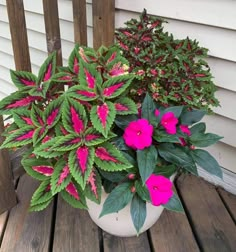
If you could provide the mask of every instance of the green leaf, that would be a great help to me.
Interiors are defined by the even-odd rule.
[[[70,152],[68,162],[70,171],[72,175],[76,181],[82,188],[84,191],[86,184],[87,180],[89,177],[92,171],[94,162],[94,148],[85,146],[81,146],[76,150],[74,150]]]
[[[74,182],[70,182],[64,190],[60,192],[60,194],[65,201],[73,207],[76,208],[83,209],[87,209],[87,206],[86,201],[84,195],[84,193],[78,184]]]
[[[19,126],[17,127],[25,127],[27,125],[32,126],[33,124],[32,119],[31,121],[30,111],[28,110],[24,110],[19,113],[16,113],[18,112],[13,113],[14,122]]]
[[[31,206],[30,206],[29,210],[30,212],[37,211],[41,211],[45,209],[47,207],[48,207],[51,202],[52,202],[53,198],[53,197],[47,201],[40,204],[35,205]]]
[[[78,51],[79,50],[79,46],[77,45],[75,45],[75,47],[73,51],[71,53],[69,57],[68,63],[70,71],[76,74],[77,76],[79,73],[79,61],[80,57]]]
[[[97,130],[105,136],[103,137],[107,137],[111,127],[114,121],[116,114],[116,112],[114,104],[108,101],[100,105],[93,106],[90,113],[90,118],[92,123],[96,130]]]
[[[132,167],[132,166],[122,154],[119,150],[115,148],[112,144],[108,143],[105,143],[96,148],[95,153],[95,162],[97,166],[106,171],[118,171],[125,170]]]
[[[92,101],[97,99],[98,97],[97,92],[93,90],[83,86],[79,85],[75,85],[68,89],[68,91],[66,93],[67,96],[70,97],[81,100],[82,101]]]
[[[145,184],[144,186],[143,184],[140,180],[136,180],[135,183],[135,185],[136,191],[141,199],[145,201],[150,201],[150,194]]]
[[[153,137],[156,141],[160,143],[164,142],[169,143],[179,143],[180,141],[178,136],[176,135],[171,134],[167,134],[165,131],[159,130],[155,130]]]
[[[180,200],[177,194],[174,193],[174,194],[166,204],[162,205],[165,208],[169,210],[177,212],[181,212],[184,213],[184,209]]]
[[[182,106],[175,106],[167,108],[164,110],[164,113],[171,112],[173,112],[175,116],[175,117],[179,118],[182,112],[184,107]]]
[[[41,85],[40,89],[39,87],[35,87],[31,88],[31,90],[29,92],[30,95],[33,96],[37,96],[41,97],[46,98],[46,94],[49,88],[50,84],[50,82],[48,81],[46,82],[45,82]]]
[[[102,96],[107,99],[111,99],[117,97],[123,93],[129,86],[130,85],[133,78],[133,75],[127,74],[123,75],[121,75],[113,77],[104,82],[102,86],[103,90],[102,92]]]
[[[204,134],[202,133],[198,133],[200,134],[195,134],[193,135],[189,138],[191,143],[195,146],[200,147],[207,147],[214,144],[219,141],[219,140],[223,138],[215,134],[209,133]]]
[[[117,183],[121,181],[122,181],[127,178],[127,174],[129,174],[125,171],[114,172],[114,171],[111,172],[102,170],[101,168],[99,171],[100,175],[101,173],[102,178],[104,178],[112,182]]]
[[[35,192],[34,193],[32,197],[30,205],[32,206],[36,205],[41,204],[48,201],[53,197],[52,193],[50,189],[50,181],[49,179],[47,180],[42,182]]]
[[[202,122],[197,124],[196,124],[190,128],[191,134],[192,135],[200,133],[203,133],[201,134],[205,133],[206,128],[206,124]]]
[[[124,130],[129,124],[130,122],[138,120],[138,116],[136,115],[125,115],[123,116],[117,115],[115,120],[115,124],[120,128]]]
[[[92,128],[88,128],[84,134],[84,138],[83,138],[85,146],[93,146],[98,145],[116,136],[114,133],[110,132],[109,132],[107,137],[106,138],[100,133],[94,129]]]
[[[114,103],[116,111],[116,114],[119,115],[120,115],[137,114],[138,112],[137,107],[134,101],[128,98],[124,97],[122,98],[121,98],[115,101]]]
[[[82,143],[82,138],[79,136],[75,134],[69,134],[65,136],[59,136],[54,138],[54,143],[49,150],[60,151],[69,151],[78,148]]]
[[[43,115],[43,111],[37,107],[37,106],[33,104],[31,110],[31,117],[33,124],[37,126],[37,127],[41,127],[45,124]]]
[[[38,75],[37,85],[38,83],[38,86],[41,82],[45,82],[49,80],[55,72],[56,68],[56,52],[51,53],[48,57],[44,62],[40,68]]]
[[[107,214],[117,212],[122,209],[132,200],[133,194],[130,189],[131,185],[130,183],[123,183],[119,185],[108,195],[108,196],[103,205],[103,207],[102,212],[101,212],[99,217],[101,217]]]
[[[113,138],[112,142],[117,148],[117,149],[121,150],[125,150],[125,151],[130,149],[125,143],[123,137],[118,137],[114,139]]]
[[[137,194],[135,194],[131,202],[131,207],[130,209],[132,220],[133,223],[137,232],[138,235],[140,231],[144,224],[146,217],[146,202],[141,199]]]
[[[207,112],[200,110],[196,110],[188,111],[184,110],[182,114],[180,119],[182,124],[187,125],[191,125],[201,120],[206,113]]]
[[[196,166],[191,156],[184,151],[184,148],[179,147],[175,147],[171,144],[160,144],[158,148],[159,155],[167,161],[183,168],[187,170],[196,175],[198,175]]]
[[[65,160],[61,159],[59,159],[59,160],[55,165],[53,175],[52,173],[50,184],[51,182],[51,190],[53,195],[54,195],[61,191],[65,189],[67,185],[71,182],[71,176],[68,165],[67,164]]]
[[[158,124],[158,120],[156,116],[155,115],[156,104],[155,104],[153,100],[148,93],[147,93],[144,100],[142,104],[142,118],[146,118],[149,122],[155,126]]]
[[[87,181],[85,189],[85,196],[92,201],[97,202],[95,203],[100,204],[101,200],[102,186],[102,182],[99,174],[95,168],[90,174],[90,175]]]
[[[73,99],[67,99],[67,101],[64,101],[63,105],[62,114],[62,119],[63,125],[68,132],[75,133],[79,134],[84,131],[87,125],[87,116],[85,110],[83,106]]]
[[[37,128],[34,132],[33,139],[33,146],[36,147],[36,146],[46,135],[48,131],[49,130],[44,127],[39,127],[41,128]]]
[[[29,89],[35,86],[36,86],[37,77],[33,74],[29,72],[23,71],[16,71],[10,70],[10,72],[11,78],[13,82],[18,89],[20,89],[28,87]]]
[[[213,156],[208,153],[208,152],[204,150],[196,149],[197,150],[193,150],[190,152],[192,157],[196,163],[209,173],[214,175],[222,179],[223,177],[222,171],[218,163]]]
[[[169,178],[175,173],[177,169],[176,170],[176,166],[172,164],[173,165],[161,166],[156,166],[154,173],[158,174],[156,175],[161,175],[166,177]]]
[[[148,147],[150,148],[146,148],[143,150],[137,150],[137,159],[139,171],[143,183],[144,185],[146,181],[153,172],[157,164],[158,153],[157,152],[156,148],[153,146]]]
[[[34,129],[32,126],[26,126],[24,127],[19,129],[15,131],[7,137],[3,143],[0,148],[9,148],[23,146],[27,144],[32,143],[32,138],[35,130]]]

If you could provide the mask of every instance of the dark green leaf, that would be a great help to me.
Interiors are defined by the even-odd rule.
[[[190,141],[194,146],[201,147],[207,147],[211,145],[212,145],[217,142],[221,139],[224,138],[215,134],[209,133],[204,134],[202,133],[198,133],[200,134],[195,134],[190,137]]]
[[[119,128],[124,129],[127,127],[130,122],[138,120],[138,116],[136,115],[129,115],[125,116],[116,116],[115,123]]]
[[[182,114],[180,119],[182,124],[187,125],[191,125],[201,120],[206,113],[205,111],[199,110],[193,110],[191,111],[184,111]]]
[[[162,206],[167,209],[173,211],[177,212],[181,212],[184,213],[184,209],[180,200],[177,194],[174,193],[174,194],[170,199],[167,204],[163,205]]]
[[[195,125],[191,127],[190,132],[191,130],[191,135],[197,134],[200,133],[205,133],[206,128],[206,124],[202,122],[201,123],[195,124]]]
[[[143,184],[140,180],[136,180],[135,183],[136,192],[138,193],[139,197],[141,197],[142,200],[146,201],[150,201],[150,194],[145,184],[144,186]]]
[[[176,166],[172,164],[173,165],[161,166],[156,166],[156,169],[155,167],[154,173],[158,174],[159,175],[166,176],[164,177],[170,178],[176,171]]]
[[[157,125],[158,121],[156,116],[155,115],[156,104],[155,104],[153,100],[148,93],[147,93],[144,100],[142,104],[142,118],[146,118],[151,124]]]

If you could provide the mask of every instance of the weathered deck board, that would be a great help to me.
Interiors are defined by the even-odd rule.
[[[8,211],[4,212],[4,213],[0,215],[0,246],[1,248],[1,244],[2,238],[4,233],[7,220],[8,216]]]
[[[160,247],[162,248],[161,252],[169,252],[182,251],[195,252],[199,251],[199,249],[192,232],[191,227],[185,214],[182,214],[165,210],[164,211],[160,218],[154,226],[149,230],[152,243],[152,248],[153,246],[154,251],[160,251]]]
[[[107,233],[103,232],[104,246],[104,252],[148,252],[152,251],[150,249],[148,238],[146,233],[141,234],[139,237],[123,238],[113,236]]]
[[[220,195],[223,200],[223,201],[226,205],[228,210],[230,213],[230,214],[236,224],[236,196],[231,194],[228,192],[227,192],[221,188],[219,188],[218,191]]]
[[[183,201],[186,207],[189,217],[191,221],[200,246],[203,251],[212,252],[218,251],[222,252],[226,252],[235,251],[236,245],[236,227],[231,218],[219,196],[214,186],[208,183],[203,180],[191,175],[183,175],[177,179],[177,186]]]
[[[99,246],[99,229],[92,221],[89,217],[87,211],[77,209],[73,208],[66,203],[60,196],[58,199],[56,218],[54,238],[53,251],[58,252],[72,251],[91,252],[96,252],[100,250]]]
[[[10,252],[45,251],[45,252],[49,250],[50,242],[51,223],[52,217],[52,204],[44,211],[40,212],[29,213],[28,209],[29,207],[31,197],[38,184],[39,183],[27,175],[23,175],[20,179],[17,190],[19,201],[18,205],[11,210],[5,232],[3,238],[1,248],[1,252]]]

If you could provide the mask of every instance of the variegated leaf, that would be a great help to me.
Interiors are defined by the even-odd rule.
[[[85,130],[87,123],[87,118],[85,110],[83,106],[84,105],[82,105],[73,99],[68,99],[68,101],[65,101],[63,104],[62,115],[62,120],[64,127],[68,132],[80,134],[81,133]]]
[[[94,160],[97,166],[106,171],[119,171],[127,169],[133,167],[117,148],[113,145],[109,143],[105,143],[96,148],[95,153],[95,158]]]
[[[44,203],[44,202],[48,202],[53,196],[51,190],[50,180],[48,179],[44,181],[43,181],[34,193],[31,200],[30,205],[32,206]]]
[[[37,96],[41,97],[46,98],[46,94],[49,88],[50,84],[50,82],[48,81],[46,82],[45,82],[39,87],[36,86],[36,87],[31,88],[31,90],[29,92],[30,95],[33,96]]]
[[[99,174],[96,169],[93,169],[88,178],[87,181],[85,189],[85,196],[89,199],[97,203],[98,204],[100,204],[101,200],[101,196],[102,186],[101,178]]]
[[[53,173],[54,169],[51,164],[47,159],[42,158],[30,157],[29,154],[23,158],[21,163],[28,174],[34,178],[38,180],[47,180]]]
[[[122,98],[121,98],[115,101],[114,103],[116,111],[117,114],[120,115],[137,114],[138,112],[137,107],[134,101],[128,98],[124,97]]]
[[[106,137],[107,137],[111,127],[114,121],[116,114],[116,112],[114,104],[110,102],[106,102],[100,105],[93,106],[90,113],[90,118],[95,129],[99,131],[101,133]]]
[[[79,61],[80,57],[78,52],[79,48],[79,47],[77,44],[74,49],[70,55],[69,58],[69,63],[68,61],[70,71],[76,74],[77,76],[79,73]]]
[[[40,68],[38,76],[37,84],[40,85],[42,81],[43,82],[44,82],[48,81],[55,72],[56,68],[56,52],[53,52],[53,53],[49,55],[47,59],[45,61]]]
[[[72,182],[69,183],[64,190],[60,192],[61,195],[63,199],[73,207],[75,208],[86,209],[87,209],[87,207],[83,191],[82,190],[78,184],[72,181]]]
[[[122,75],[114,77],[109,79],[105,82],[104,83],[102,87],[103,89],[102,95],[106,98],[109,99],[114,98],[122,94],[127,88],[130,85],[133,78],[133,76],[129,74],[124,74],[126,75]]]
[[[53,198],[53,197],[51,198],[47,201],[42,203],[31,206],[30,206],[29,210],[30,212],[41,211],[48,207],[51,202],[52,202]]]
[[[39,127],[41,128],[37,128],[34,132],[33,139],[33,146],[35,147],[46,135],[48,131],[49,130],[45,127]]]
[[[38,100],[38,97],[30,96],[26,93],[20,92],[21,91],[17,91],[6,97],[0,101],[0,114],[12,114],[13,112],[17,112],[22,111],[28,108],[34,101]]]
[[[94,146],[102,143],[116,136],[114,133],[110,132],[109,132],[107,137],[106,138],[100,133],[93,128],[89,128],[85,131],[84,136],[84,144],[87,146]]]
[[[45,111],[43,115],[44,117],[44,122],[46,123],[47,127],[47,128],[51,128],[57,123],[60,118],[61,114],[61,105],[63,101],[63,97],[61,97],[55,100],[50,102]]]
[[[10,135],[7,137],[3,143],[0,148],[9,148],[22,146],[28,144],[32,142],[32,138],[35,130],[32,126],[26,126],[24,127],[19,129],[15,131]]]
[[[18,125],[14,122],[9,125],[5,126],[5,128],[2,134],[1,135],[5,137],[9,136],[9,134],[11,134],[18,129],[19,129]]]
[[[68,97],[72,97],[78,99],[82,101],[92,101],[97,99],[98,97],[98,96],[95,90],[90,89],[86,87],[84,87],[80,85],[76,85],[68,89],[67,93]]]
[[[53,138],[55,139],[55,143],[54,144],[50,149],[50,150],[61,151],[67,151],[72,150],[80,146],[82,142],[82,137],[75,134],[71,134],[64,136],[60,136]]]
[[[51,190],[53,195],[54,195],[63,190],[71,181],[71,176],[68,164],[67,163],[65,160],[61,159],[56,163],[54,171],[51,177]]]
[[[82,187],[83,191],[86,185],[86,182],[92,170],[93,165],[94,161],[94,148],[85,146],[81,146],[76,150],[74,150],[70,152],[69,157],[68,164],[69,162],[69,168],[72,175],[77,182],[77,183]]]
[[[59,121],[54,128],[55,130],[56,136],[64,136],[69,134],[69,132],[64,128],[63,124]]]
[[[45,125],[43,114],[43,111],[39,109],[36,105],[33,104],[31,110],[31,114],[30,114],[33,124],[39,127],[41,127]]]
[[[34,126],[33,122],[30,115],[30,111],[28,110],[24,110],[19,113],[15,112],[16,113],[13,113],[14,122],[20,127],[23,127],[27,125],[32,126]]]
[[[10,70],[10,72],[11,78],[13,82],[18,89],[20,89],[28,87],[29,89],[35,86],[36,86],[37,78],[35,75],[29,72],[23,71],[18,71]]]
[[[52,150],[51,147],[56,143],[57,139],[58,138],[53,138],[49,140],[34,148],[34,152],[33,153],[38,156],[46,158],[50,158],[57,157],[64,155],[64,152],[60,151]]]

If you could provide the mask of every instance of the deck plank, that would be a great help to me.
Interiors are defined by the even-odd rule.
[[[105,232],[103,232],[104,246],[104,252],[150,252],[150,247],[147,235],[147,233],[144,233],[139,236],[140,237],[123,238],[114,236],[109,234]]]
[[[189,223],[187,218],[185,214],[177,213],[172,211],[164,210],[164,211],[154,226],[149,230],[152,243],[153,251],[170,252],[175,252],[182,251],[195,252],[199,251],[197,243],[194,237]]]
[[[2,238],[4,233],[7,220],[8,216],[8,211],[5,212],[0,215],[0,246],[1,248],[1,244]]]
[[[73,251],[96,252],[100,250],[99,246],[99,229],[92,221],[89,217],[87,211],[73,208],[67,203],[59,196],[58,200],[56,217],[53,248],[53,251],[58,252]]]
[[[236,245],[236,227],[231,218],[213,185],[210,184],[203,180],[191,175],[181,175],[177,180],[177,187],[182,198],[184,202],[187,212],[190,218],[194,228],[197,239],[202,251],[213,252],[218,251],[222,252],[226,252],[235,251]]]
[[[226,191],[221,188],[219,188],[218,191],[220,195],[223,200],[223,201],[226,205],[228,210],[230,213],[230,214],[236,224],[236,195],[234,195]]]
[[[3,238],[1,249],[2,252],[16,252],[20,251],[24,252],[33,251],[49,251],[50,241],[51,222],[52,214],[52,203],[45,211],[39,212],[29,213],[28,209],[29,207],[30,201],[32,194],[37,187],[39,181],[36,181],[32,178],[26,174],[21,177],[18,186],[17,191],[19,202],[17,206],[13,208],[10,212],[8,221],[5,232]]]

